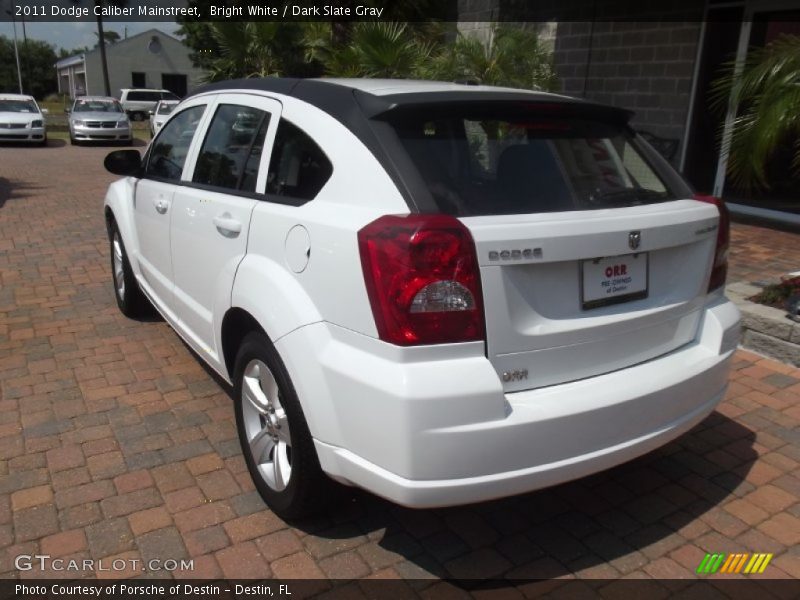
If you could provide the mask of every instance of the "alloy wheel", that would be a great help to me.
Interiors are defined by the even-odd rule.
[[[243,417],[245,433],[253,461],[266,484],[274,491],[283,491],[289,483],[292,471],[291,438],[287,414],[281,402],[279,386],[272,372],[262,360],[254,359],[249,362],[244,370],[241,395]]]

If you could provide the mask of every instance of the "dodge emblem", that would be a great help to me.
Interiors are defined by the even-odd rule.
[[[636,250],[640,247],[641,239],[641,231],[633,231],[629,233],[628,240],[628,244],[631,250]]]

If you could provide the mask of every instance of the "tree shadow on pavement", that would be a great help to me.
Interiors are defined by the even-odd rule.
[[[662,448],[623,465],[586,478],[528,494],[469,506],[429,510],[416,510],[399,507],[363,491],[348,488],[326,516],[291,524],[311,535],[304,542],[317,560],[351,546],[375,569],[384,561],[412,585],[426,587],[435,578],[449,579],[449,583],[469,590],[490,579],[494,588],[524,581],[572,577],[615,579],[637,570],[683,547],[693,539],[707,535],[729,545],[728,536],[714,532],[721,529],[736,537],[750,527],[718,506],[729,496],[743,496],[756,488],[744,480],[757,458],[752,430],[716,412],[691,431]],[[693,576],[696,567],[688,564],[694,558],[687,553],[687,564],[670,563],[680,571],[663,577]]]
[[[10,180],[4,177],[0,177],[0,209],[2,209],[8,200],[17,200],[34,195],[37,190],[41,189],[41,186],[37,186],[21,180]]]

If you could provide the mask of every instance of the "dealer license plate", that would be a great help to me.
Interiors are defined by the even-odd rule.
[[[582,303],[583,309],[590,309],[602,306],[646,298],[648,294],[648,254],[644,252],[634,254],[585,260],[581,264],[582,290]]]

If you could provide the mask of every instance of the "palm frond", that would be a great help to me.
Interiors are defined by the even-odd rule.
[[[728,154],[728,172],[734,182],[748,189],[769,187],[766,170],[769,161],[778,146],[786,140],[800,135],[800,37],[784,35],[763,48],[749,50],[746,60],[726,63],[721,76],[712,83],[710,94],[711,106],[720,112],[730,107],[737,113],[729,139],[725,139],[724,126],[719,132],[723,152]],[[800,174],[800,149],[795,142],[796,152],[791,165],[795,174]]]

